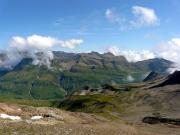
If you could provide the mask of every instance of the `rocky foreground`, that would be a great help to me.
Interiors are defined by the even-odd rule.
[[[3,135],[7,135],[11,134],[16,135],[56,135],[87,135],[114,134],[126,135],[136,134],[136,132],[135,128],[134,128],[129,125],[124,125],[119,123],[113,122],[110,121],[102,117],[97,116],[89,114],[81,113],[76,113],[68,112],[53,108],[49,108],[43,107],[37,108],[26,106],[9,105],[2,103],[0,105],[0,134]],[[10,117],[2,117],[5,116],[5,115]],[[19,118],[20,119],[15,119],[15,118]]]
[[[9,105],[2,103],[0,105],[0,134],[3,135],[153,135],[158,135],[162,134],[157,132],[159,127],[146,125],[142,123],[131,124],[120,120],[113,121],[102,117],[91,114],[69,112],[54,108],[42,107],[38,107],[38,108],[26,106],[13,105]],[[160,126],[165,129],[164,132],[167,131],[167,127]],[[178,135],[178,131],[174,131],[175,134]]]

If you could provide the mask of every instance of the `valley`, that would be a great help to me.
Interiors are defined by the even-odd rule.
[[[0,94],[6,96],[13,98],[28,99],[40,99],[45,100],[62,99],[67,96],[73,93],[73,92],[86,86],[93,87],[99,87],[105,84],[116,84],[123,83],[140,82],[152,71],[158,72],[158,73],[163,75],[166,74],[166,70],[172,66],[172,62],[162,59],[157,58],[138,62],[134,63],[133,62],[129,62],[122,56],[115,56],[110,53],[106,53],[102,54],[95,52],[74,54],[76,53],[54,52],[54,57],[50,69],[45,66],[32,65],[32,58],[25,58],[20,61],[13,69],[1,69],[0,86]]]

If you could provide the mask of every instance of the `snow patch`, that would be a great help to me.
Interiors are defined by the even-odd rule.
[[[20,120],[22,119],[18,116],[13,116],[5,114],[0,114],[0,118],[7,119],[16,120]]]
[[[32,115],[31,120],[38,120],[44,118],[41,116],[33,116]]]

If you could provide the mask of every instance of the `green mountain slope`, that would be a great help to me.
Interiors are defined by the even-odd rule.
[[[0,90],[1,94],[6,94],[4,95],[12,96],[17,98],[21,98],[50,99],[65,97],[66,93],[62,87],[61,89],[61,87],[58,80],[58,73],[50,70],[45,67],[40,67],[29,64],[29,63],[26,65],[23,64],[30,60],[29,59],[25,59],[11,71],[1,77],[0,84]]]
[[[130,63],[122,56],[115,56],[110,53],[100,54],[96,52],[88,53],[82,53],[78,54],[61,52],[54,52],[54,59],[52,62],[52,68],[48,69],[47,67],[43,66],[38,66],[32,65],[32,59],[28,58],[24,59],[17,65],[13,69],[8,72],[3,73],[0,79],[0,93],[3,95],[18,98],[43,99],[60,99],[71,93],[76,90],[81,89],[85,86],[98,87],[106,83],[110,84],[123,83],[128,83],[129,81],[133,81],[138,82],[143,80],[145,75],[146,74],[151,71],[155,71],[159,73],[164,73],[169,68],[172,63],[166,60],[162,59],[153,59],[139,62],[135,63]],[[129,75],[131,80],[128,79]]]

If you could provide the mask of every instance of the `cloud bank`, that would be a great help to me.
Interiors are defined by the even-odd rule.
[[[72,39],[64,41],[53,37],[36,35],[30,35],[32,36],[24,37],[16,36],[12,37],[9,43],[9,47],[0,51],[0,67],[3,68],[12,68],[16,65],[24,58],[32,58],[33,60],[33,64],[36,65],[45,65],[49,68],[51,64],[51,60],[54,58],[51,49],[56,46],[69,48],[72,49],[78,46],[83,43],[83,39]],[[142,50],[143,51],[123,50],[120,49],[116,46],[112,46],[107,50],[117,56],[121,55],[125,57],[129,62],[135,62],[149,59],[158,58],[163,58],[174,62],[175,64],[169,70],[169,72],[173,72],[175,70],[180,70],[180,38],[172,38],[172,39],[164,43],[159,45],[154,49],[156,51]]]
[[[128,60],[126,61],[133,62],[142,61],[144,60],[151,59],[155,58],[155,54],[154,53],[147,50],[143,50],[138,52],[137,51],[127,50],[121,50],[117,47],[115,46],[113,46],[109,48],[109,52],[110,52],[116,56],[123,56]]]
[[[53,58],[53,54],[51,50],[52,48],[56,46],[68,48],[72,49],[83,43],[83,40],[81,39],[74,39],[66,40],[66,41],[55,38],[54,37],[37,35],[30,35],[32,36],[25,37],[15,36],[10,40],[9,47],[4,50],[0,50],[0,67],[7,68],[12,68],[16,65],[24,58],[32,58],[33,60],[33,64],[36,65],[45,65],[49,67],[50,67],[51,63],[51,61]]]
[[[174,72],[176,70],[180,70],[180,38],[172,38],[171,40],[166,43],[162,44],[157,47],[158,48],[156,52],[157,55],[158,53],[158,56],[171,61],[175,62],[176,63],[172,66],[173,67],[169,69],[169,72]]]
[[[131,62],[135,62],[149,59],[158,58],[163,58],[170,61],[174,62],[174,65],[171,66],[173,67],[169,69],[169,72],[174,72],[176,70],[180,70],[180,38],[172,38],[171,40],[167,41],[167,42],[160,45],[156,46],[155,51],[144,50],[140,51],[124,50],[119,49],[117,46],[112,46],[107,50],[116,56],[120,56],[120,55],[124,56],[127,60],[127,61]]]

